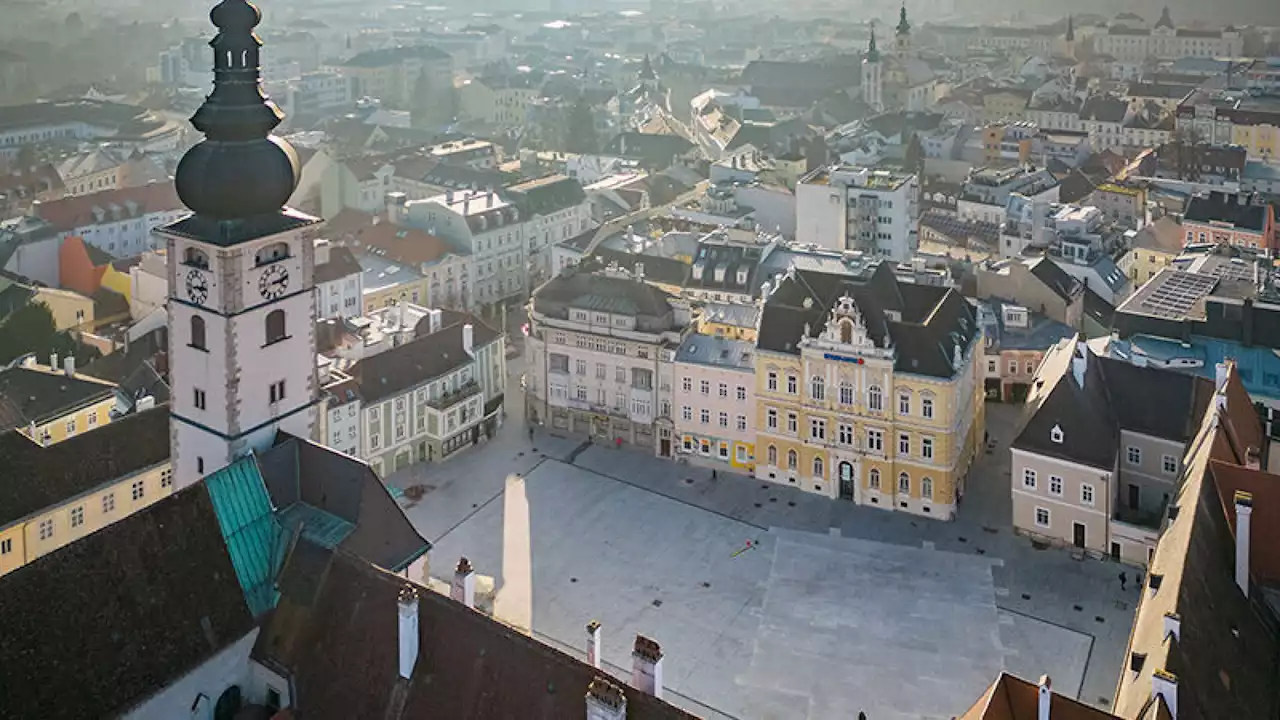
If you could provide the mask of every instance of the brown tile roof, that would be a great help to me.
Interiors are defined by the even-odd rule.
[[[329,262],[315,265],[314,280],[317,284],[336,280],[353,275],[358,275],[361,271],[361,266],[349,248],[341,246],[330,246],[329,251]]]
[[[290,673],[294,690],[294,709],[300,717],[522,720],[570,720],[586,717],[585,694],[598,670],[453,600],[340,553],[330,553],[303,540],[280,574],[281,599],[254,647],[254,656]],[[398,678],[398,597],[406,587],[416,590],[419,600],[418,657],[408,681]],[[628,720],[688,719],[693,716],[658,699],[617,682],[626,695]]]
[[[417,267],[437,261],[456,252],[447,241],[419,229],[396,225],[383,221],[368,226],[354,234],[351,241],[358,252],[369,252],[376,249],[378,255],[398,263]]]
[[[1148,249],[1175,255],[1181,252],[1184,245],[1185,233],[1180,222],[1172,216],[1165,216],[1146,226],[1136,234],[1132,246],[1137,249]]]
[[[970,709],[960,716],[958,720],[1038,720],[1039,694],[1039,685],[1003,671],[996,680]],[[1053,720],[1116,720],[1116,716],[1108,712],[1091,707],[1054,691],[1051,696],[1049,717]]]
[[[1280,476],[1261,470],[1254,470],[1232,463],[1212,459],[1210,463],[1210,470],[1233,537],[1236,531],[1236,515],[1234,507],[1234,497],[1237,490],[1252,494],[1253,509],[1250,531],[1250,573],[1256,582],[1272,585],[1280,584]]]
[[[44,192],[60,192],[64,190],[64,184],[56,168],[51,164],[46,164],[32,168],[14,170],[6,173],[0,173],[0,194],[25,198],[30,198]]]
[[[98,223],[96,211],[104,212],[104,222],[114,218],[139,217],[148,213],[181,210],[185,207],[178,197],[175,186],[172,182],[156,183],[141,186],[110,190],[84,195],[67,197],[42,203],[33,211],[35,215],[47,221],[59,231],[66,232]]]
[[[16,430],[0,434],[0,528],[39,511],[58,505],[104,484],[168,461],[170,454],[169,417],[167,405],[121,418],[90,431],[47,446],[42,446]]]
[[[253,631],[254,625],[205,486],[196,484],[7,574],[0,583],[0,617],[5,618],[0,647],[0,719],[41,718],[48,720],[119,716]]]
[[[1232,511],[1223,505],[1214,470],[1216,464],[1239,465],[1245,462],[1247,448],[1261,440],[1261,425],[1233,364],[1225,387],[1226,408],[1218,408],[1215,398],[1187,452],[1182,479],[1151,561],[1117,689],[1114,711],[1123,718],[1146,718],[1152,709],[1152,679],[1155,672],[1169,673],[1176,681],[1178,720],[1229,718],[1236,720],[1272,720],[1280,715],[1280,698],[1276,691],[1278,638],[1276,617],[1256,594],[1247,599],[1234,581],[1234,540],[1228,516]],[[1170,617],[1178,623],[1177,637],[1165,631]]]
[[[336,241],[340,241],[347,237],[356,233],[373,224],[373,215],[353,208],[343,208],[340,212],[327,220],[322,229],[322,235]]]

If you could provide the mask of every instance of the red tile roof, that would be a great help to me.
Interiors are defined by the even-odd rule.
[[[148,213],[180,210],[185,209],[172,182],[164,182],[135,187],[110,190],[85,195],[68,197],[42,203],[33,208],[33,214],[47,221],[58,230],[67,232],[114,218],[140,217]],[[103,215],[102,219],[97,218],[100,211]]]

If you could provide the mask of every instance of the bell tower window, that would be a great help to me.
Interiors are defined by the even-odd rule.
[[[208,255],[199,249],[194,247],[187,247],[184,252],[184,264],[190,266],[203,269],[208,269],[209,265]]]
[[[287,243],[281,242],[269,245],[261,249],[256,253],[255,260],[257,266],[269,264],[290,257],[290,251]]]
[[[268,314],[265,321],[265,326],[266,344],[270,344],[281,341],[286,338],[286,316],[284,310],[277,309]]]
[[[192,316],[190,326],[190,346],[195,349],[207,351],[206,340],[206,328],[204,319],[199,316]]]

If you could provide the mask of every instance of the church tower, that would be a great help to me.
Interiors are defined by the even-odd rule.
[[[213,41],[214,89],[190,120],[206,138],[187,152],[178,165],[175,179],[178,196],[194,214],[155,231],[167,243],[172,462],[176,488],[193,484],[249,451],[269,448],[278,429],[310,439],[316,426],[317,396],[314,289],[314,239],[321,220],[285,207],[301,175],[297,155],[288,143],[270,134],[284,116],[263,91],[259,57],[261,42],[254,30],[262,18],[259,9],[243,0],[224,0],[211,10],[210,19],[219,30]]]
[[[867,105],[877,112],[884,112],[883,91],[883,63],[877,47],[874,24],[871,29],[871,34],[868,49],[862,63],[862,88],[863,98]]]
[[[906,57],[911,51],[911,38],[910,36],[911,26],[907,18],[907,13],[904,2],[900,9],[900,18],[895,30],[896,50],[896,54],[900,57]]]

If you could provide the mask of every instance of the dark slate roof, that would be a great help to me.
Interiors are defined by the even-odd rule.
[[[405,344],[363,359],[351,367],[348,373],[359,382],[361,398],[367,403],[376,402],[400,393],[419,384],[447,373],[472,361],[462,348],[463,325],[469,322],[473,325],[473,348],[481,348],[499,338],[497,332],[477,319],[466,315],[470,320],[445,321],[442,329],[433,334],[420,336]]]
[[[6,618],[0,640],[0,719],[117,717],[253,631],[254,621],[235,573],[211,502],[204,485],[193,485],[10,573],[0,583],[0,617]]]
[[[417,45],[371,50],[360,53],[347,60],[344,65],[348,67],[373,68],[397,64],[409,59],[432,60],[445,60],[450,57],[447,53],[434,47],[426,45]]]
[[[633,273],[638,264],[643,266],[644,277],[648,281],[678,287],[684,286],[691,273],[691,266],[678,259],[659,256],[640,255],[626,251],[603,247],[598,247],[593,256],[605,264],[617,264],[620,268]]]
[[[1103,95],[1096,95],[1087,99],[1079,112],[1079,119],[1086,121],[1097,121],[1115,123],[1123,122],[1129,108],[1128,102],[1120,98]]]
[[[832,308],[843,295],[850,295],[862,316],[869,336],[882,348],[888,338],[896,350],[896,371],[945,378],[953,377],[956,370],[952,363],[957,346],[965,353],[979,330],[973,307],[953,289],[935,286],[899,283],[890,263],[880,262],[860,276],[799,270],[785,277],[772,292],[762,311],[757,347],[762,350],[799,355],[798,345],[808,324],[811,337],[816,337],[825,326]],[[901,320],[891,320],[890,311],[900,314]]]
[[[576,179],[561,175],[552,175],[547,177],[523,182],[506,188],[506,192],[526,217],[534,215],[547,215],[582,204],[586,199],[586,194],[580,182]]]
[[[287,208],[279,212],[232,220],[220,220],[193,214],[161,228],[165,232],[178,236],[226,247],[264,237],[294,230],[320,223],[319,219],[291,209]]]
[[[350,249],[343,246],[332,246],[329,250],[329,262],[315,265],[315,282],[319,284],[362,273],[361,266]]]
[[[1078,169],[1071,169],[1059,182],[1059,201],[1063,203],[1074,203],[1082,201],[1096,190],[1096,184],[1086,175]]]
[[[698,245],[692,268],[702,267],[701,278],[695,278],[691,272],[684,283],[685,287],[707,290],[720,290],[751,295],[755,279],[762,257],[762,248],[754,246],[702,242]],[[716,269],[724,269],[723,280],[716,281]],[[747,270],[745,281],[740,282],[738,278],[739,270]],[[649,275],[648,263],[645,264],[645,275]]]
[[[1115,468],[1120,431],[1126,430],[1184,443],[1191,437],[1200,419],[1202,383],[1209,382],[1198,377],[1170,370],[1135,366],[1124,361],[1096,356],[1071,337],[1051,348],[1042,362],[1026,407],[1021,431],[1013,444],[1014,448],[1108,470]],[[1072,357],[1082,353],[1086,363],[1083,387],[1075,380]],[[1055,443],[1051,437],[1054,426],[1063,430],[1063,442]]]
[[[115,389],[113,385],[78,374],[74,377],[69,377],[64,373],[18,366],[0,370],[0,427],[5,428],[23,427],[32,422],[42,424],[74,410],[114,397]]]
[[[1069,275],[1048,257],[1041,257],[1029,265],[1029,271],[1052,291],[1069,303],[1080,290],[1082,283],[1077,279]]]
[[[665,331],[672,311],[668,294],[646,283],[627,278],[610,276],[592,271],[600,268],[600,262],[585,261],[568,269],[539,288],[533,298],[535,310],[541,314],[568,319],[569,307],[635,316],[637,328],[647,332]]]
[[[123,417],[92,430],[44,447],[16,430],[0,434],[0,528],[34,513],[55,506],[110,482],[168,461],[170,454],[169,415],[167,406],[160,406],[140,413]]]
[[[1107,329],[1111,328],[1115,310],[1114,306],[1091,289],[1086,287],[1085,292],[1083,306],[1084,313],[1090,317],[1102,327]]]
[[[694,144],[688,140],[677,135],[655,134],[648,134],[637,132],[624,132],[612,139],[604,153],[630,158],[640,158],[646,162],[664,167],[669,166],[673,159],[693,148]]]
[[[291,555],[281,575],[281,599],[254,647],[254,657],[291,675],[294,706],[299,716],[345,718],[482,718],[489,720],[557,720],[586,717],[585,690],[600,671],[521,632],[448,598],[373,567],[341,552],[330,553],[302,540]],[[408,682],[399,678],[398,597],[408,587],[419,597],[418,656]],[[665,702],[615,681],[627,698],[627,720],[687,719],[693,717]]]
[[[288,508],[299,502],[353,524],[355,528],[338,543],[338,548],[386,569],[400,572],[430,548],[430,543],[418,533],[367,463],[314,443],[282,433],[277,439],[277,444],[259,456],[259,467],[274,506],[285,511],[284,516],[289,517]]]
[[[1252,204],[1250,196],[1245,195],[1242,203],[1239,195],[1215,191],[1207,195],[1196,195],[1191,198],[1183,220],[1205,223],[1214,222],[1229,222],[1237,228],[1242,228],[1261,233],[1265,228],[1268,215],[1268,206]]]

